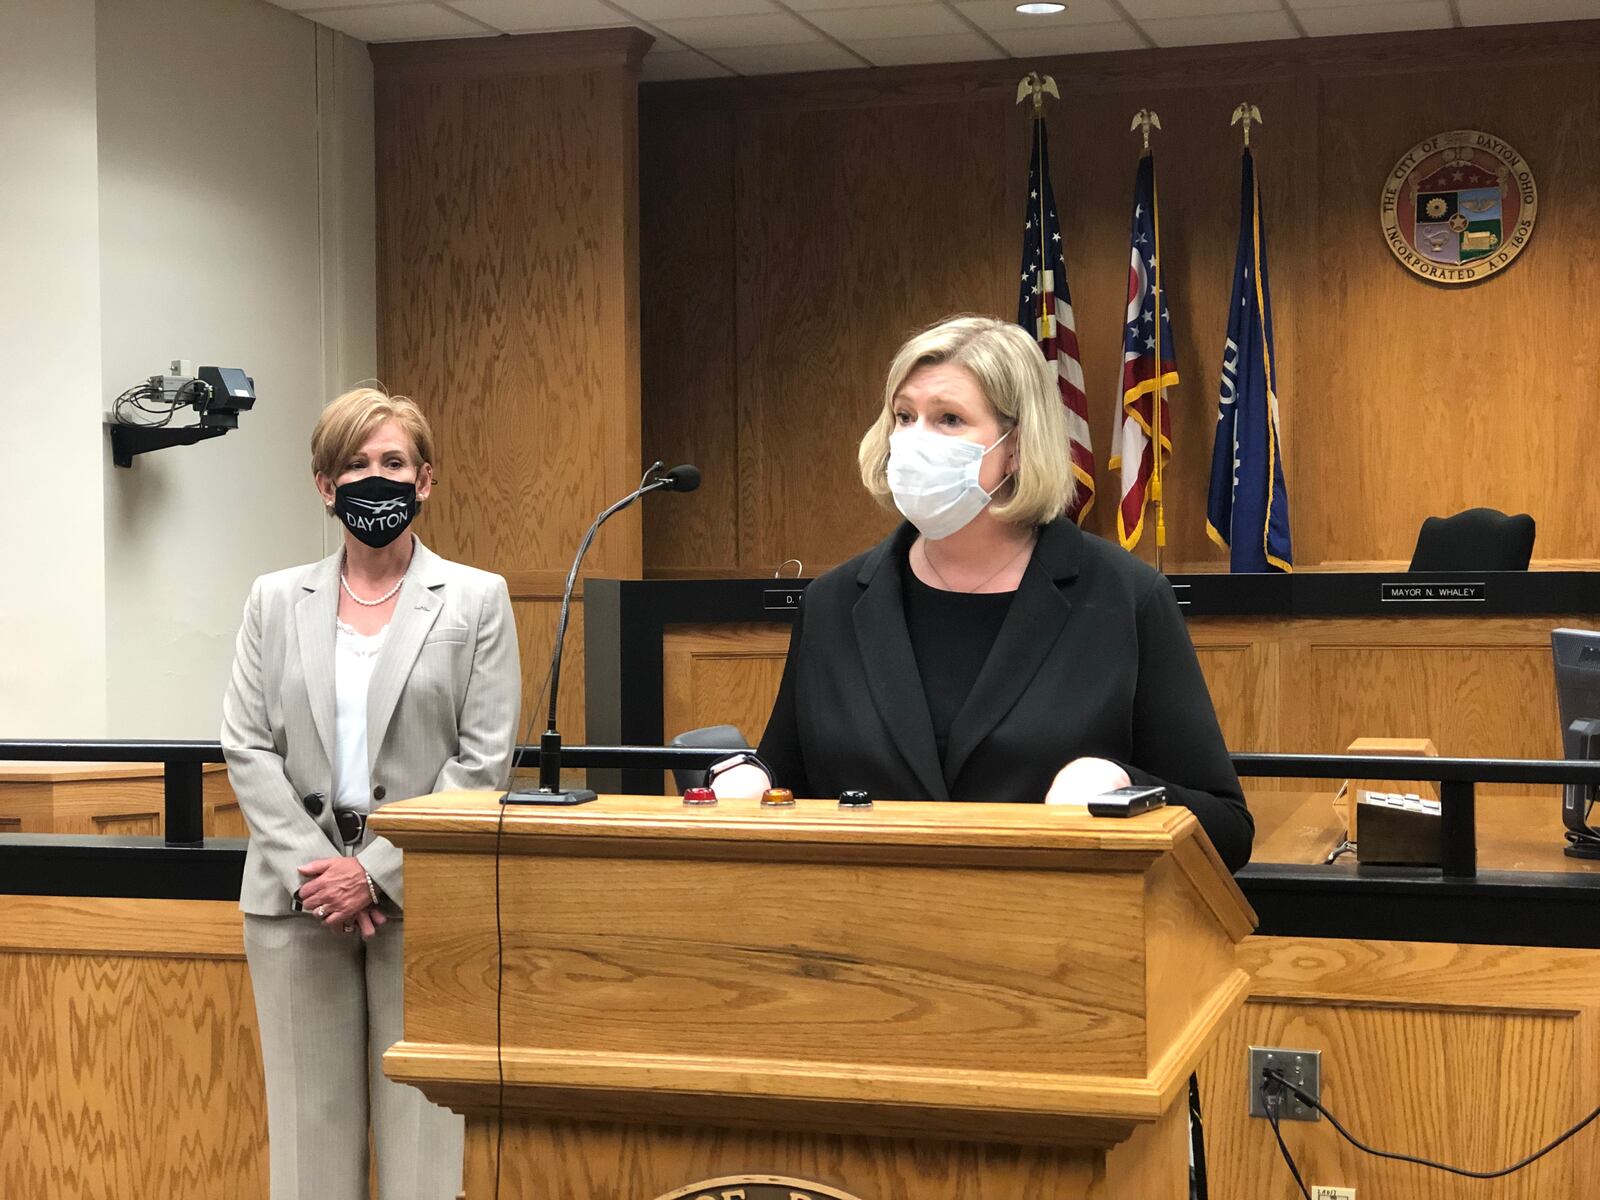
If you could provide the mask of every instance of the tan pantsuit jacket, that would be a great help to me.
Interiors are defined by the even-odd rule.
[[[289,915],[301,865],[342,852],[332,813],[335,718],[335,642],[341,554],[337,552],[320,562],[261,576],[251,589],[238,639],[233,674],[224,702],[221,738],[233,786],[251,833],[241,892],[241,909],[263,917]],[[519,716],[520,680],[516,635],[506,582],[496,575],[442,559],[418,542],[369,686],[368,747],[373,810],[387,802],[443,790],[500,788],[505,784]],[[405,905],[400,851],[385,838],[373,838],[357,854],[365,869],[397,907]],[[309,815],[303,799],[314,792],[323,797],[320,816]]]

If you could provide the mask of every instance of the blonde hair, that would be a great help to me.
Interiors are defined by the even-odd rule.
[[[881,413],[859,443],[858,458],[863,485],[885,509],[895,508],[887,479],[890,434],[895,430],[894,400],[908,377],[919,367],[946,364],[963,367],[973,375],[1005,434],[1014,431],[1016,463],[1009,495],[989,509],[996,517],[1019,525],[1046,524],[1063,514],[1075,484],[1070,457],[1066,419],[1055,377],[1036,342],[1017,324],[990,317],[963,315],[944,319],[914,335],[898,349],[887,372]]]
[[[433,443],[431,426],[417,404],[406,396],[391,396],[380,388],[358,387],[339,395],[323,409],[311,435],[312,470],[330,480],[338,476],[340,466],[362,446],[375,429],[389,420],[395,420],[411,439],[416,467],[433,462]]]

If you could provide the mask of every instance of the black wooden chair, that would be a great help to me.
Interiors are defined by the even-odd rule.
[[[1480,507],[1469,509],[1448,517],[1429,516],[1421,526],[1409,570],[1415,572],[1481,571],[1520,571],[1528,569],[1536,534],[1535,520],[1528,514],[1509,515],[1494,509]]]

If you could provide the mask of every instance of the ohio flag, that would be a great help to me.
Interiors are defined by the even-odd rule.
[[[1159,444],[1163,469],[1172,451],[1170,410],[1164,392],[1179,383],[1166,292],[1159,275],[1159,227],[1153,159],[1148,150],[1141,158],[1137,169],[1130,243],[1129,276],[1123,347],[1124,351],[1119,419],[1115,428],[1110,464],[1113,471],[1120,470],[1121,490],[1117,518],[1118,537],[1124,548],[1132,549],[1142,536],[1146,503],[1151,497],[1156,435],[1156,409],[1159,401]]]

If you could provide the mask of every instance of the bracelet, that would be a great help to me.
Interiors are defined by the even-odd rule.
[[[364,873],[365,880],[371,899],[371,903],[375,906],[380,904],[380,896],[379,891],[370,873]]]

